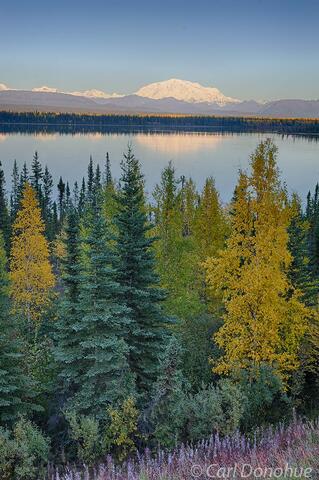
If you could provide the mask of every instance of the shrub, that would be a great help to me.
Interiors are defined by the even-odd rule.
[[[2,429],[0,431],[0,471],[2,480],[10,479],[23,480],[27,480],[44,478],[45,472],[45,467],[48,461],[49,449],[48,441],[42,434],[39,429],[28,420],[21,418],[16,424],[12,432]]]
[[[67,411],[65,415],[70,427],[70,438],[76,443],[77,451],[77,456],[79,460],[88,465],[93,465],[98,460],[101,455],[101,439],[99,431],[99,422],[95,418],[87,416],[77,416],[75,412]]]
[[[108,411],[110,422],[106,429],[104,442],[107,449],[114,449],[116,457],[121,461],[123,460],[136,451],[135,442],[138,436],[138,430],[137,425],[139,412],[135,404],[135,400],[130,397],[124,401],[122,405],[117,409],[110,407]]]
[[[240,386],[246,398],[245,408],[241,424],[244,430],[247,431],[256,427],[279,422],[292,415],[292,404],[284,390],[283,384],[281,380],[271,367],[267,365],[262,365],[248,371],[241,371],[238,378]]]
[[[203,386],[201,390],[194,395],[189,396],[188,401],[187,409],[184,416],[187,420],[188,440],[195,441],[208,437],[214,433],[218,432],[224,435],[233,433],[238,428],[244,409],[244,397],[241,391],[235,384],[228,380],[222,380],[216,386],[212,385],[207,387]]]

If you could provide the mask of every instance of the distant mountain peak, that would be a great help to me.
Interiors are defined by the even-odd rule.
[[[51,87],[47,86],[43,86],[39,87],[36,87],[32,89],[32,92],[52,93],[59,93],[59,90],[56,88]]]
[[[76,92],[69,92],[73,95],[78,96],[83,96],[89,98],[96,99],[100,99],[117,98],[122,97],[122,95],[115,93],[109,94],[103,91],[95,89],[91,89],[89,90]]]
[[[239,103],[239,100],[226,96],[215,87],[206,87],[196,82],[195,82],[173,78],[168,80],[149,84],[139,89],[136,93],[136,95],[157,100],[167,98],[174,98],[177,100],[193,103],[213,103],[222,106],[231,103]]]

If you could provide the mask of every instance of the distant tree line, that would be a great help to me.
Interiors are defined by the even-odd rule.
[[[129,128],[138,131],[142,129],[153,131],[164,129],[170,129],[186,131],[198,130],[203,131],[252,132],[260,132],[286,134],[319,135],[319,120],[310,118],[298,118],[234,117],[199,115],[179,115],[169,114],[165,115],[141,114],[85,114],[63,113],[17,112],[1,111],[0,116],[1,132],[34,131],[39,126],[44,126],[55,132],[63,131],[86,132],[93,131],[101,132],[114,128],[125,131]]]

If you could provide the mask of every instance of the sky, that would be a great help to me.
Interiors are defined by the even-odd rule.
[[[113,0],[55,0],[51,1],[37,0],[0,0],[0,82],[13,88],[28,89],[45,85],[64,91],[98,89],[110,93],[129,94],[148,83],[174,78],[195,81],[207,86],[216,86],[226,95],[241,99],[271,100],[281,98],[319,99],[319,0],[311,0]]]

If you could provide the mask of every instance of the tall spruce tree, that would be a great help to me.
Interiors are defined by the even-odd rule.
[[[14,160],[14,164],[12,174],[12,184],[11,189],[10,204],[10,208],[11,222],[13,223],[19,208],[20,198],[20,185],[19,172],[16,160]]]
[[[46,235],[49,240],[53,239],[55,235],[55,226],[53,222],[52,215],[52,199],[53,179],[51,173],[46,165],[43,177],[43,190],[42,207],[42,211],[43,219],[45,223],[45,227]]]
[[[5,187],[5,179],[4,172],[0,161],[0,232],[2,232],[5,244],[6,252],[9,253],[10,245],[10,238],[11,232],[10,217],[7,203]]]
[[[58,190],[58,201],[59,221],[61,227],[62,225],[64,220],[65,214],[65,194],[66,186],[61,176],[60,178],[57,186]]]
[[[303,302],[308,306],[314,307],[318,305],[318,292],[319,280],[315,273],[309,257],[309,235],[312,235],[309,222],[305,219],[302,210],[301,201],[297,195],[293,195],[291,204],[292,210],[292,218],[288,229],[289,237],[288,247],[292,257],[292,259],[289,270],[289,277],[293,286],[301,292]]]
[[[40,205],[42,205],[42,196],[43,198],[42,185],[43,175],[42,166],[39,160],[38,152],[36,150],[32,161],[31,170],[30,183],[33,188],[35,191]]]
[[[129,148],[122,165],[121,188],[118,197],[118,212],[115,217],[117,228],[118,280],[121,286],[121,296],[130,311],[131,322],[128,340],[130,348],[130,365],[136,375],[137,387],[138,392],[142,394],[149,392],[158,374],[159,358],[162,351],[165,337],[165,324],[167,320],[163,313],[160,303],[164,298],[163,291],[158,287],[159,279],[155,272],[155,263],[152,248],[154,240],[149,234],[150,226],[148,222],[144,198],[143,179],[138,161]]]
[[[77,368],[77,356],[73,353],[78,347],[78,339],[75,335],[74,327],[80,317],[79,296],[80,291],[81,273],[82,269],[80,259],[81,251],[80,246],[79,219],[75,210],[71,209],[67,218],[64,241],[65,252],[65,256],[62,260],[62,276],[64,289],[59,304],[58,320],[56,324],[56,331],[55,336],[56,346],[54,350],[54,354],[58,365],[60,384],[59,389],[63,396],[63,405],[68,399],[73,396],[76,390]]]
[[[66,279],[68,283],[67,293],[68,297],[67,304],[70,311],[64,313],[59,325],[59,338],[56,357],[63,366],[59,377],[66,379],[70,383],[71,389],[69,398],[66,405],[79,413],[92,414],[102,419],[105,415],[107,406],[116,405],[134,392],[134,380],[129,370],[128,359],[128,347],[124,339],[129,329],[129,320],[127,308],[117,302],[119,295],[120,286],[115,280],[115,272],[112,266],[113,257],[108,236],[108,231],[101,211],[99,207],[91,212],[91,223],[86,240],[86,261],[80,276],[75,232],[69,229],[69,240],[67,264],[68,275]],[[70,327],[73,332],[70,340]]]
[[[29,173],[26,162],[24,162],[21,174],[20,175],[19,194],[19,202],[21,198],[22,197],[22,193],[26,183],[29,181]]]
[[[9,280],[7,270],[7,260],[5,252],[3,236],[0,231],[0,425],[10,424],[17,419],[18,415],[27,412],[28,406],[24,399],[27,391],[27,379],[23,372],[22,357],[17,335],[14,329],[13,319],[10,313],[9,290]]]

